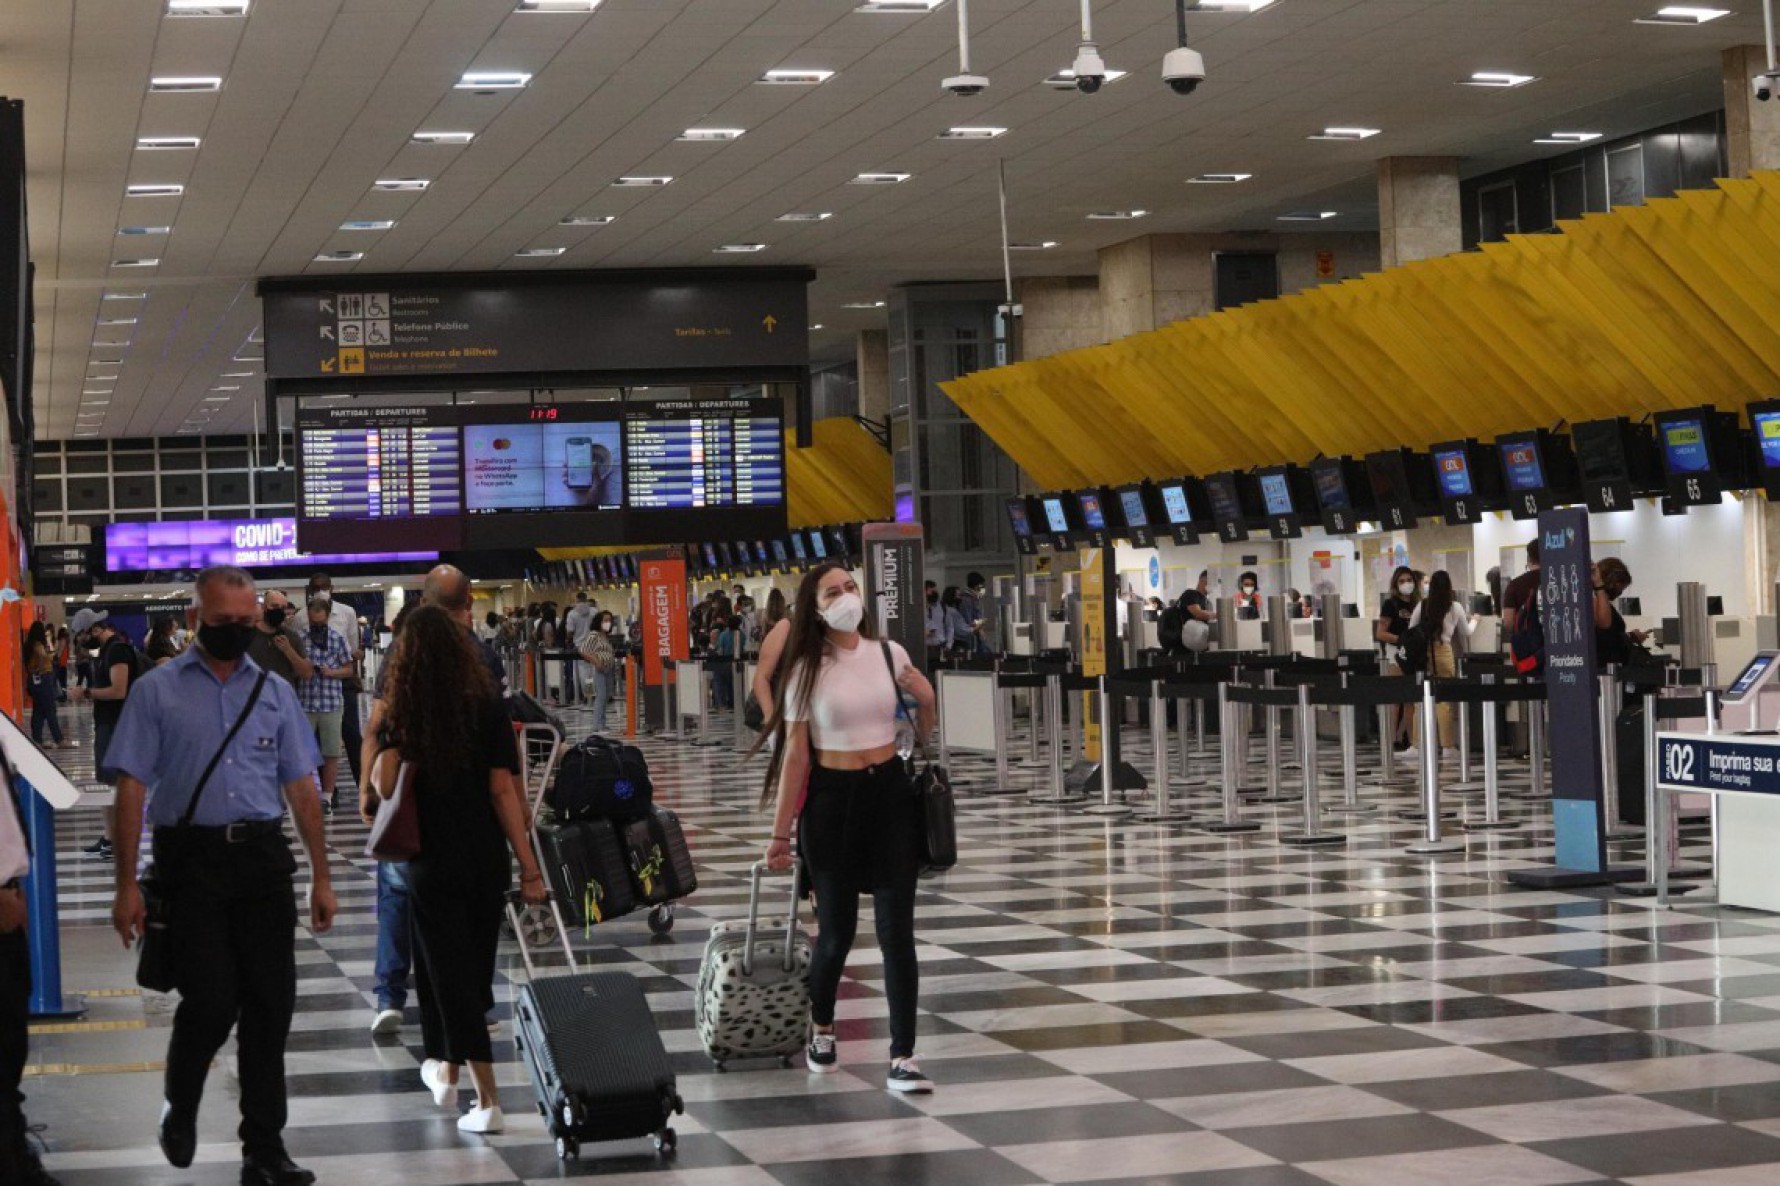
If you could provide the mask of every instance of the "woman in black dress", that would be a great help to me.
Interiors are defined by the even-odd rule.
[[[373,767],[372,785],[386,799],[394,791],[402,764],[406,764],[419,815],[420,853],[408,862],[414,961],[426,1059],[420,1076],[441,1106],[455,1106],[459,1070],[467,1064],[477,1093],[476,1107],[457,1121],[460,1131],[495,1133],[504,1127],[494,1077],[486,1015],[493,1006],[492,982],[505,896],[511,882],[509,846],[521,864],[521,891],[529,904],[549,898],[528,839],[525,808],[517,781],[518,759],[511,725],[468,631],[441,608],[427,606],[410,613],[391,658],[380,752]]]

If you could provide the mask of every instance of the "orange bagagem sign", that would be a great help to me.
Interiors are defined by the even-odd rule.
[[[686,601],[686,565],[684,559],[643,560],[639,573],[643,627],[643,682],[651,686],[663,686],[671,676],[674,663],[689,657],[689,622]]]

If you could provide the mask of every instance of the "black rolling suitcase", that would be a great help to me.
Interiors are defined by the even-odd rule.
[[[559,1160],[577,1156],[581,1143],[613,1141],[652,1136],[660,1153],[671,1156],[677,1143],[670,1119],[684,1110],[673,1069],[638,980],[626,972],[585,973],[578,970],[560,910],[550,904],[571,970],[565,975],[538,978],[518,915],[519,895],[510,894],[508,909],[530,980],[521,988],[515,1010],[516,1046],[533,1085],[537,1105],[555,1142]]]
[[[652,807],[648,815],[633,822],[620,825],[624,842],[629,854],[633,890],[638,901],[651,906],[689,896],[697,887],[695,868],[678,817],[662,807]]]
[[[602,819],[537,828],[540,860],[561,913],[571,925],[597,924],[629,914],[635,907],[628,857],[612,825]]]

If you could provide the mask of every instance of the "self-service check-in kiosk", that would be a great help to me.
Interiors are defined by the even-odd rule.
[[[1757,795],[1720,794],[1717,819],[1719,867],[1717,877],[1720,904],[1780,912],[1780,873],[1776,872],[1774,854],[1780,851],[1780,799]],[[1780,755],[1780,651],[1760,651],[1750,660],[1721,698],[1720,734],[1754,734],[1772,743],[1776,760]]]

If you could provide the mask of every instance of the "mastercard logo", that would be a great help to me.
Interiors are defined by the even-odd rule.
[[[492,443],[492,447],[497,451],[505,451],[511,448],[512,441],[508,438],[495,438]]]

